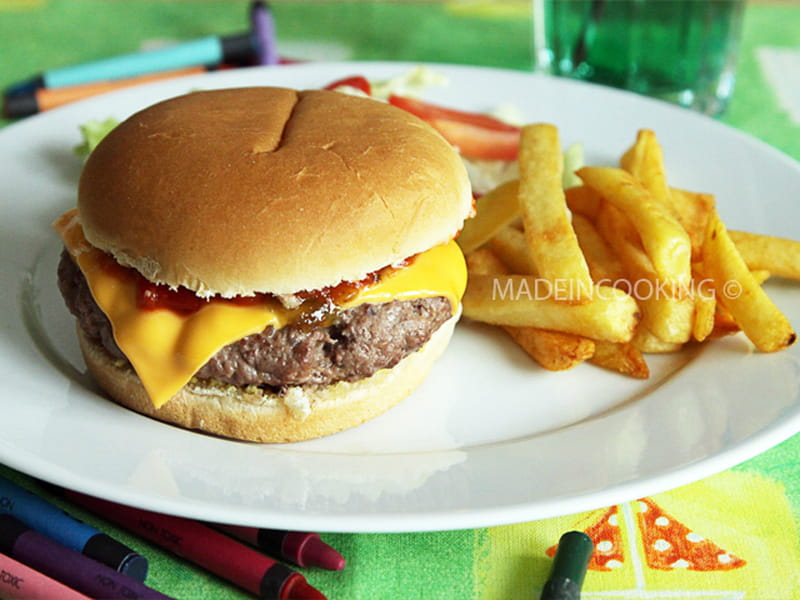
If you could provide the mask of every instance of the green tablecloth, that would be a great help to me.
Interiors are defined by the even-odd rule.
[[[534,598],[551,565],[548,550],[567,529],[587,529],[606,550],[604,559],[593,561],[585,586],[586,598],[742,598],[764,600],[800,599],[800,539],[797,528],[800,515],[800,435],[775,448],[735,468],[699,482],[634,503],[532,523],[452,532],[405,534],[360,534],[330,533],[323,536],[349,559],[342,573],[307,571],[308,579],[332,600],[433,599],[454,600],[469,599],[506,600]],[[530,10],[528,2],[354,3],[273,1],[282,53],[301,58],[386,59],[464,63],[525,69],[530,67]],[[246,1],[207,1],[1,0],[0,5],[0,88],[45,69],[133,51],[159,41],[192,39],[212,33],[233,33],[247,27]],[[791,82],[769,77],[767,50],[778,48],[800,53],[800,4],[793,2],[756,2],[747,10],[736,94],[723,120],[800,159],[800,107],[792,105]],[[176,598],[244,598],[248,595],[79,510],[75,512],[139,549],[152,560],[148,584]],[[724,557],[695,570],[670,568],[658,564],[648,520],[640,517],[640,506],[660,511],[674,537],[703,536],[705,556]],[[28,478],[0,466],[0,472],[30,485]]]

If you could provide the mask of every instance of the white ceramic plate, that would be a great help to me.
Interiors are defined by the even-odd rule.
[[[406,71],[411,65],[344,63],[231,71],[118,92],[27,119],[0,132],[2,272],[0,276],[0,462],[46,480],[131,505],[186,516],[241,524],[336,531],[407,531],[474,527],[536,519],[604,506],[685,484],[741,462],[800,431],[800,352],[798,348],[776,355],[756,355],[741,335],[673,356],[651,358],[652,379],[641,383],[585,365],[566,373],[548,373],[535,366],[504,337],[486,326],[461,324],[448,351],[423,387],[398,407],[361,427],[324,439],[281,447],[233,442],[183,430],[145,418],[105,400],[85,376],[70,317],[57,292],[55,271],[61,245],[49,225],[58,214],[74,205],[80,163],[70,152],[79,139],[78,125],[91,118],[122,117],[157,100],[199,88],[269,84],[316,88],[342,76],[361,73],[379,80]],[[450,78],[450,86],[429,90],[428,99],[462,109],[487,110],[511,102],[530,120],[557,123],[565,145],[582,140],[591,164],[614,164],[642,126],[655,129],[662,143],[673,185],[716,193],[722,217],[733,227],[792,237],[800,220],[800,166],[762,143],[696,114],[631,95],[587,85],[501,70],[434,66]],[[770,282],[768,291],[796,325],[800,325],[800,285]]]

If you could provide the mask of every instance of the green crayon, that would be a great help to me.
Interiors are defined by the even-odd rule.
[[[571,531],[561,535],[550,575],[542,590],[540,600],[579,600],[581,590],[591,556],[594,549],[592,541],[586,533],[577,531]]]

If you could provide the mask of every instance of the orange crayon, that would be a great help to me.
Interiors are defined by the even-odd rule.
[[[8,118],[16,118],[28,116],[52,109],[62,105],[104,93],[141,84],[208,72],[211,68],[203,66],[190,67],[123,79],[102,81],[55,88],[39,88],[20,93],[6,94],[3,107],[3,115]]]

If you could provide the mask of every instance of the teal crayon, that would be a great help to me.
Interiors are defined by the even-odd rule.
[[[51,503],[5,478],[0,475],[0,514],[7,514],[14,517],[29,527],[72,550],[76,551],[136,580],[143,581],[147,578],[148,562],[146,558],[124,544],[91,526],[75,518]]]
[[[260,56],[260,41],[252,31],[226,37],[210,36],[153,50],[132,53],[91,62],[48,70],[30,79],[17,84],[6,90],[6,96],[28,93],[32,90],[43,88],[56,88],[100,81],[108,81],[139,76],[158,72],[198,66],[215,66],[223,63],[241,65],[250,64]]]

